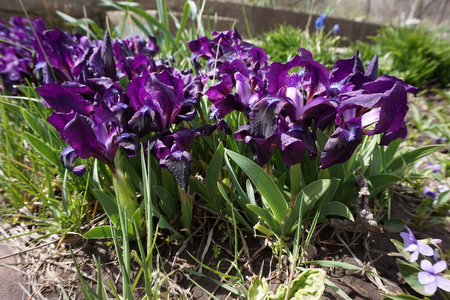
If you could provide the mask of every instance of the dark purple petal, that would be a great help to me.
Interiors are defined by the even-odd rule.
[[[249,145],[257,163],[261,166],[262,166],[269,162],[272,154],[273,148],[269,144],[267,139],[255,138],[254,138],[250,136],[246,136],[244,140],[246,144],[248,144]]]
[[[110,78],[115,81],[116,79],[116,64],[115,64],[113,51],[111,38],[108,31],[106,29],[105,33],[101,52],[101,56],[104,66],[104,72],[105,76]]]
[[[103,71],[102,69],[96,71],[95,60],[96,58],[91,47],[89,47],[85,52],[83,56],[81,57],[76,61],[75,61],[74,65],[72,69],[72,74],[76,81],[85,84],[88,79],[92,77],[92,72],[98,72],[102,73]],[[94,66],[90,71],[89,66],[89,65],[91,62]],[[101,59],[100,58],[99,53],[97,53],[97,60]],[[90,61],[93,60],[92,62]],[[100,67],[101,68],[101,64]]]
[[[331,135],[326,144],[322,152],[321,157],[321,164],[320,168],[326,168],[332,165],[346,162],[353,154],[355,150],[361,142],[362,138],[363,131],[361,127],[361,118],[357,117],[347,121],[337,128],[335,132]]]
[[[63,139],[75,149],[81,158],[86,159],[92,156],[104,162],[110,163],[114,157],[105,157],[106,148],[104,143],[100,140],[105,137],[101,135],[99,136],[100,131],[105,128],[95,128],[102,125],[94,125],[94,121],[87,117],[79,114],[76,114],[74,118],[66,125],[62,134]]]
[[[325,66],[316,61],[312,59],[312,55],[308,50],[304,49],[299,49],[299,53],[303,60],[303,64],[302,64],[305,68],[302,81],[304,88],[308,90],[307,102],[311,101],[315,95],[320,93],[324,91],[329,85],[329,75],[328,71]]]
[[[102,48],[97,48],[92,54],[89,58],[88,63],[89,61],[89,67],[93,75],[93,77],[97,78],[105,76],[104,75],[104,63],[102,57]]]
[[[300,117],[300,120],[309,124],[311,123],[311,119],[315,121],[315,128],[319,128],[323,130],[332,123],[336,115],[336,108],[339,104],[335,101],[329,100],[324,97],[319,97],[307,103],[299,113]]]
[[[281,111],[286,104],[287,103],[278,98],[272,97],[266,97],[261,100],[251,107],[251,112],[250,110],[249,117],[250,131],[252,136],[256,138],[267,138],[273,134],[277,130],[278,124],[278,118]]]
[[[268,94],[273,96],[277,94],[278,90],[285,86],[288,79],[289,72],[292,68],[305,65],[300,56],[295,56],[293,59],[286,63],[282,63],[276,62],[272,63],[268,68],[267,72],[264,74],[267,85],[267,90]]]
[[[187,151],[196,136],[207,135],[211,133],[211,131],[215,129],[215,126],[206,126],[198,129],[181,129],[174,133],[167,131],[160,134],[153,139],[149,146],[154,154],[160,159],[160,166],[167,167],[183,190],[186,192],[192,167],[192,159],[190,155]]]
[[[303,154],[308,150],[312,159],[315,159],[317,152],[315,142],[310,133],[308,129],[297,125],[294,129],[290,130],[286,133],[278,133],[279,137],[279,140],[277,144],[277,148],[279,148],[283,156],[284,163],[288,166],[294,165],[300,163],[303,158]],[[272,140],[275,135],[270,138],[269,144],[272,144],[276,142]]]
[[[381,104],[381,109],[380,113],[379,120],[376,126],[373,130],[366,130],[366,134],[370,135],[385,132],[395,132],[399,130],[403,127],[405,123],[404,119],[408,110],[407,99],[407,95],[403,85],[399,82],[396,82],[391,89],[384,92],[382,97]]]
[[[63,113],[53,112],[47,119],[47,120],[62,136],[64,129],[68,122],[69,122],[75,117],[76,113]]]
[[[143,137],[151,132],[157,132],[161,130],[159,123],[157,120],[156,112],[146,105],[143,105],[139,110],[135,112],[131,118],[127,123],[129,131],[136,134],[141,137]]]
[[[218,101],[222,100],[228,95],[232,93],[233,88],[233,84],[231,76],[227,74],[220,76],[220,82],[212,86],[207,90],[205,94],[207,95],[209,100],[214,104]]]
[[[359,91],[353,91],[339,95],[340,102],[337,108],[338,117],[346,110],[356,108],[364,108],[369,109],[374,108],[379,106],[379,103],[383,96],[383,93],[364,93],[364,91],[357,90]]]
[[[84,115],[88,115],[92,112],[93,108],[92,103],[86,100],[80,95],[65,88],[57,83],[49,83],[51,84],[46,84],[36,89],[45,102],[46,105],[59,112],[68,113],[74,111]]]
[[[359,52],[357,51],[351,58],[338,60],[333,67],[332,71],[330,75],[330,82],[341,82],[343,81],[352,75],[358,73],[364,73],[364,67],[359,57]],[[342,82],[345,83],[347,82]]]
[[[149,75],[148,73],[144,73],[143,75],[136,78],[131,81],[128,85],[127,90],[127,94],[130,100],[130,104],[136,111],[140,109],[143,105],[145,105],[147,100],[149,97],[145,89],[145,85]]]
[[[397,83],[401,83],[402,87],[406,90],[406,92],[416,95],[419,90],[418,88],[412,86],[393,76],[383,75],[376,80],[365,84],[362,87],[362,89],[366,90],[371,93],[383,93],[391,89],[392,89],[393,85]]]
[[[184,98],[190,98],[194,99],[198,101],[203,94],[203,89],[204,85],[199,76],[194,77],[193,74],[188,74],[184,75],[181,77],[183,81],[183,84]]]
[[[193,164],[191,155],[186,151],[176,151],[171,153],[165,158],[164,163],[172,174],[177,182],[186,194],[189,181],[189,177],[192,170],[192,164]]]
[[[68,169],[72,171],[78,176],[82,176],[85,174],[86,170],[86,165],[81,165],[74,167],[73,168],[73,163],[76,158],[78,158],[78,154],[77,154],[75,149],[73,149],[70,145],[62,150],[60,157],[60,160],[64,168]]]
[[[248,125],[241,125],[238,129],[234,134],[235,139],[239,141],[243,141],[247,136],[251,135],[250,130],[250,126]]]
[[[41,61],[46,61],[48,59],[54,71],[58,70],[59,76],[57,76],[59,81],[71,80],[72,77],[71,72],[72,68],[77,60],[84,54],[85,50],[81,47],[67,34],[56,28],[55,29],[46,31],[40,36],[41,41],[40,45],[37,41],[34,44],[34,49],[36,49],[38,54],[38,59]],[[45,56],[43,52],[43,51],[45,51]]]
[[[378,56],[376,53],[373,58],[371,60],[369,64],[365,73],[365,74],[369,79],[373,81],[377,79],[378,77]]]
[[[197,102],[195,99],[189,98],[185,99],[181,102],[181,106],[178,113],[177,114],[176,119],[176,123],[178,123],[182,121],[190,121],[194,119],[197,114],[196,107]]]
[[[406,125],[403,125],[401,128],[393,132],[388,132],[384,133],[380,142],[380,145],[385,146],[389,145],[391,142],[399,138],[400,138],[403,140],[406,138],[407,134],[407,130]]]
[[[138,136],[134,134],[128,133],[125,133],[118,135],[116,139],[116,143],[120,146],[124,148],[126,154],[131,157],[136,155],[140,149],[141,144]]]

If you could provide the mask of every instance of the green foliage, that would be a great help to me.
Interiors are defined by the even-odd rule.
[[[250,201],[254,194],[252,189],[246,205],[249,209],[259,216],[260,220],[254,227],[265,234],[272,235],[282,238],[289,236],[296,227],[299,226],[298,221],[309,215],[313,215],[322,208],[322,205],[329,204],[334,195],[338,180],[318,180],[311,183],[302,189],[297,195],[293,195],[288,191],[284,191],[284,188],[280,189],[269,175],[259,166],[247,158],[237,153],[230,150],[225,150],[226,157],[232,159],[242,170],[246,174],[261,196],[261,201],[258,205],[255,200]],[[352,219],[351,214],[345,210],[345,216]],[[320,199],[320,205],[316,206]],[[229,171],[233,172],[230,167]]]
[[[256,38],[257,43],[264,49],[272,62],[286,62],[294,56],[299,48],[304,48],[312,52],[313,58],[318,61],[319,61],[328,68],[331,68],[338,57],[338,53],[336,50],[343,38],[338,35],[334,36],[331,31],[325,34],[322,30],[311,33],[289,25],[282,24],[277,26],[275,29],[264,33]]]
[[[257,277],[253,279],[248,292],[248,300],[274,300],[293,299],[297,300],[304,299],[320,299],[325,289],[326,272],[321,269],[308,269],[303,272],[295,279],[291,282],[290,286],[280,285],[279,286],[275,294],[269,293],[269,288],[266,279]]]
[[[287,287],[283,285],[280,285],[275,295],[270,295],[267,300],[278,300],[289,299],[300,300],[307,299],[316,300],[320,299],[325,289],[325,282],[326,272],[322,269],[308,269],[301,273],[291,284],[291,286]]]
[[[45,120],[50,112],[37,98],[35,91],[31,87],[19,87],[25,96],[20,97],[10,96],[0,96],[0,137],[5,142],[0,143],[0,185],[5,189],[7,201],[17,209],[26,208],[32,211],[36,204],[39,209],[34,221],[43,224],[48,224],[50,231],[66,233],[70,231],[77,232],[86,221],[86,208],[85,204],[90,198],[87,188],[86,176],[81,178],[64,170],[59,160],[59,153],[65,146],[56,131]],[[60,175],[55,177],[55,173]]]
[[[378,54],[380,62],[379,69],[380,75],[388,74],[402,79],[409,84],[420,87],[435,85],[442,87],[448,86],[450,79],[450,42],[447,38],[442,38],[437,31],[433,31],[421,26],[415,27],[386,27],[380,30],[377,35],[369,38],[373,41],[373,44],[364,43],[359,41],[352,45],[353,51],[359,50],[362,61],[368,61],[372,58],[374,54]]]
[[[418,274],[421,270],[420,268],[412,264],[406,262],[397,258],[396,261],[397,266],[402,276],[406,281],[414,290],[420,294],[425,295],[429,295],[424,293],[424,286],[418,282]]]
[[[104,30],[100,27],[92,20],[88,18],[81,18],[77,19],[70,16],[60,11],[56,11],[57,15],[65,21],[67,25],[73,27],[82,33],[87,35],[94,39],[99,40],[103,38],[104,34]],[[110,33],[112,37],[117,36],[115,32]]]
[[[367,181],[371,199],[380,196],[394,183],[401,181],[413,165],[421,158],[440,150],[442,146],[426,146],[409,151],[400,149],[400,139],[385,147],[379,146],[379,137],[366,137],[351,159],[345,163],[321,170],[318,159],[312,159],[306,154],[302,163],[291,167],[284,165],[280,153],[275,151],[273,160],[262,168],[248,158],[249,151],[243,143],[221,133],[198,139],[192,147],[195,177],[191,176],[189,194],[180,190],[167,169],[162,169],[148,151],[135,158],[120,157],[122,174],[113,174],[107,167],[90,162],[86,175],[80,178],[63,169],[58,158],[59,152],[65,145],[52,127],[45,122],[50,111],[39,102],[33,87],[21,87],[26,97],[0,97],[0,134],[5,142],[0,144],[0,182],[10,197],[12,204],[18,209],[36,202],[42,202],[39,218],[50,224],[52,230],[80,232],[82,225],[87,223],[86,211],[90,208],[89,200],[99,201],[110,222],[94,227],[84,233],[83,238],[113,238],[122,276],[122,291],[117,291],[110,281],[110,288],[103,284],[100,263],[94,257],[98,270],[98,284],[95,289],[88,285],[76,265],[86,299],[102,299],[113,293],[117,299],[131,299],[137,283],[143,275],[147,299],[157,299],[160,295],[160,287],[171,273],[160,279],[161,270],[154,268],[154,249],[159,228],[171,231],[168,241],[185,238],[191,234],[195,203],[203,205],[213,213],[234,225],[224,236],[234,245],[234,260],[222,260],[233,265],[238,274],[234,276],[219,271],[220,262],[215,270],[197,260],[198,265],[230,280],[238,282],[239,288],[211,279],[217,285],[238,296],[244,297],[244,280],[238,264],[238,229],[255,230],[272,238],[273,244],[286,252],[292,267],[291,274],[302,260],[305,249],[311,240],[318,222],[326,222],[328,216],[338,216],[354,221],[352,213],[359,188],[355,176],[362,175]],[[420,85],[449,82],[449,46],[445,41],[437,41],[436,36],[419,28],[416,32],[401,27],[397,30],[386,28],[373,38],[377,45],[359,44],[363,59],[370,59],[375,52],[379,52],[381,73],[400,76],[411,84]],[[193,1],[185,1],[181,20],[168,11],[165,1],[157,0],[158,17],[151,15],[136,3],[102,0],[102,5],[125,12],[122,27],[113,29],[113,36],[121,36],[130,21],[144,33],[156,36],[163,57],[174,56],[178,68],[188,67],[190,54],[185,42],[205,33],[201,21],[201,11]],[[281,24],[277,29],[258,37],[272,61],[288,61],[301,47],[310,50],[314,58],[330,68],[337,58],[337,51],[341,38],[321,31],[310,33]],[[269,296],[268,285],[264,278],[254,279],[248,291],[248,299],[320,299],[326,284],[346,299],[350,298],[341,290],[326,279],[322,269],[308,269],[295,279],[290,278],[288,286],[281,285],[275,295]],[[87,19],[75,19],[60,12],[61,17],[93,38],[100,38],[104,31]],[[209,104],[203,98],[198,106],[200,117],[194,121],[181,123],[185,127],[197,127],[196,121],[207,123],[205,116],[209,111]],[[337,262],[317,261],[309,262],[325,267],[336,267],[371,272],[355,266]],[[443,192],[432,205],[435,210],[445,207],[450,200],[450,192]],[[412,280],[418,268],[399,261],[400,272]],[[226,118],[234,132],[244,119],[243,114],[233,113]],[[318,150],[322,149],[329,137],[327,133],[317,130]],[[384,225],[396,231],[405,224],[400,220],[388,220]],[[422,119],[413,117],[413,122],[417,128],[432,128],[433,122],[424,123]],[[139,271],[136,279],[131,276],[131,264],[133,260],[137,263]],[[434,134],[448,137],[448,126]],[[435,116],[443,123],[446,119],[444,114],[439,113]],[[195,271],[183,269],[192,275],[207,277]],[[130,244],[134,239],[139,249],[132,251]],[[390,198],[380,202],[382,211],[385,207]],[[172,33],[169,25],[172,21],[177,31]]]
[[[179,21],[174,14],[170,13],[167,8],[165,1],[157,0],[157,6],[158,16],[156,17],[147,12],[140,4],[133,2],[101,0],[101,5],[105,7],[115,9],[124,13],[123,21],[120,27],[115,29],[118,37],[123,37],[125,27],[132,24],[138,28],[143,34],[154,36],[160,46],[160,56],[166,58],[172,55],[180,69],[188,67],[189,63],[190,51],[187,46],[186,41],[191,40],[196,38],[196,34],[204,34],[202,20],[199,10],[195,2],[190,0],[185,2],[183,9],[183,13]],[[172,34],[170,26],[171,21],[175,25],[176,33]]]
[[[251,285],[248,291],[248,299],[251,300],[266,300],[269,293],[269,288],[266,279],[264,278],[255,277],[252,281]]]

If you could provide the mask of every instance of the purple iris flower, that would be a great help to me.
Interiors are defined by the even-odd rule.
[[[148,42],[137,36],[121,40],[115,40],[113,44],[113,52],[117,62],[117,68],[120,70],[119,77],[125,76],[130,80],[134,79],[144,72],[159,72],[165,69],[169,68],[169,66],[161,62],[154,59],[153,56],[157,54],[159,50],[159,48],[156,43],[156,38],[149,36]]]
[[[331,135],[324,148],[321,155],[321,164],[320,168],[326,168],[332,165],[345,162],[352,156],[355,150],[362,141],[363,132],[361,124],[361,117],[355,117],[345,122],[335,130],[335,132]]]
[[[433,192],[429,187],[425,187],[423,191],[423,193],[426,198],[431,198],[433,202],[439,194],[438,192]]]
[[[315,24],[315,30],[319,30],[325,27],[326,18],[326,14],[323,13],[316,19]]]
[[[45,31],[41,34],[37,35],[40,41],[36,40],[33,45],[37,52],[37,57],[39,61],[46,62],[48,57],[48,60],[51,66],[46,66],[45,73],[45,83],[71,81],[73,80],[72,69],[75,65],[76,61],[83,57],[85,50],[73,37],[65,33],[56,27],[55,29]]]
[[[115,101],[121,101],[116,97],[121,95],[120,91],[117,95],[113,90],[120,90],[120,87],[112,83],[111,79],[106,78],[101,80],[93,79],[89,81],[90,86],[77,83],[49,83],[36,89],[43,99],[43,103],[56,111],[46,120],[55,127],[64,141],[70,145],[60,153],[63,166],[72,170],[78,175],[82,175],[86,168],[82,166],[72,167],[74,160],[78,157],[85,159],[92,157],[96,158],[105,163],[115,172],[114,158],[119,146],[123,147],[128,156],[135,156],[140,147],[139,137],[134,134],[125,132],[114,112],[110,108]]]
[[[38,35],[45,31],[45,26],[42,18],[35,20],[31,20],[31,24],[28,19],[21,17],[12,17],[9,22],[9,26],[5,24],[0,20],[0,39],[6,42],[0,42],[0,91],[7,92],[14,95],[18,93],[17,85],[25,84],[25,80],[39,84],[38,78],[33,77],[33,67],[38,61],[34,53],[34,49],[33,44],[35,40],[35,36],[32,30],[33,26]]]
[[[198,88],[189,89],[185,89],[185,84],[182,78],[168,72],[168,69],[160,73],[150,73],[146,72],[132,81],[128,84],[127,93],[129,100],[129,105],[133,110],[133,114],[128,123],[128,130],[142,137],[151,132],[162,132],[168,130],[173,124],[177,124],[183,121],[190,121],[195,117],[196,113],[195,105],[198,101],[194,97],[199,97]]]
[[[187,151],[196,137],[209,135],[218,127],[215,125],[206,125],[196,129],[190,129],[180,128],[177,132],[173,133],[166,131],[156,136],[150,141],[149,146],[152,151],[159,160],[159,164],[170,171],[184,192],[187,192],[187,189],[189,181],[189,177],[192,169],[193,161],[189,152]]]
[[[430,261],[426,260],[422,260],[420,264],[422,271],[418,273],[418,279],[419,283],[424,284],[424,293],[431,295],[435,294],[437,287],[447,292],[450,292],[450,280],[442,276],[437,275],[447,269],[447,263],[443,260],[436,262],[433,266]]]
[[[236,28],[233,30],[220,32],[212,31],[213,39],[203,36],[198,36],[198,39],[194,40],[188,42],[188,46],[192,53],[193,53],[191,58],[197,71],[201,69],[200,59],[206,59],[207,63],[207,69],[214,72],[209,75],[213,75],[216,70],[213,70],[214,66],[218,67],[224,63],[231,63],[237,59],[243,61],[249,70],[254,71],[258,70],[267,64],[267,56],[265,52],[262,48],[257,47],[250,43],[243,41]]]
[[[410,262],[414,262],[418,259],[419,253],[426,256],[433,256],[434,252],[432,248],[428,245],[425,243],[421,241],[416,239],[412,231],[407,227],[406,228],[408,232],[409,233],[401,232],[400,234],[404,241],[404,250],[410,252],[411,252]]]

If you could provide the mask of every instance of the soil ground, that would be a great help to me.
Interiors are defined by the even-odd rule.
[[[119,270],[113,246],[103,241],[87,241],[76,235],[62,242],[51,236],[31,245],[31,240],[37,237],[37,233],[0,242],[0,299],[60,299],[62,288],[71,299],[84,299],[79,288],[80,284],[69,249],[72,248],[86,281],[94,287],[97,283],[97,272],[92,257],[100,258],[105,285],[109,279],[120,290]],[[419,296],[401,279],[395,260],[398,255],[390,239],[402,240],[399,235],[385,230],[381,233],[355,235],[347,232],[337,232],[330,226],[323,225],[307,253],[307,260],[318,260],[322,259],[340,261],[363,267],[376,272],[390,283],[382,282],[364,272],[344,270],[339,268],[326,268],[327,278],[348,294],[351,299],[361,299],[376,300],[384,298],[379,292],[394,294],[403,293]],[[210,279],[222,280],[222,278],[200,266],[188,253],[209,267],[231,275],[236,275],[236,271],[226,259],[233,260],[230,238],[226,234],[228,228],[223,220],[205,219],[195,234],[183,242],[165,243],[166,236],[161,232],[158,248],[161,265],[161,271],[165,273],[174,272],[166,286],[162,287],[162,293],[170,293],[172,299],[208,299],[208,295],[190,280],[193,280],[220,299],[237,299],[236,295],[230,294],[223,288],[217,289],[217,284]],[[240,250],[239,263],[247,280],[262,270],[264,275],[268,280],[272,290],[285,281],[287,272],[284,261],[280,263],[265,239],[253,237],[252,233],[240,233]],[[402,218],[414,225],[414,209],[423,200],[398,188],[393,195],[391,218]],[[450,249],[449,224],[426,227],[422,232],[412,226],[417,238],[438,237],[443,239],[442,249]],[[20,234],[28,229],[19,224],[13,225],[4,223],[2,233],[11,236]],[[328,300],[341,298],[328,286],[322,298]],[[206,275],[201,277],[186,272],[184,267]],[[144,293],[143,288],[138,288],[136,294],[138,300]]]

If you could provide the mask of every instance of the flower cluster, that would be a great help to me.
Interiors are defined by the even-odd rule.
[[[283,155],[285,164],[290,166],[301,162],[304,153],[308,151],[312,159],[319,153],[315,143],[317,130],[334,130],[321,153],[321,169],[347,161],[361,142],[364,135],[382,134],[381,144],[386,145],[398,138],[405,138],[407,132],[404,119],[408,110],[407,93],[418,93],[417,89],[392,76],[378,76],[378,65],[376,55],[365,70],[357,52],[352,58],[337,61],[330,73],[322,64],[314,60],[310,52],[305,49],[299,49],[299,54],[286,63],[275,62],[269,65],[264,51],[243,41],[236,31],[223,33],[213,32],[214,38],[201,37],[187,44],[193,53],[192,59],[198,68],[201,57],[207,59],[204,78],[217,79],[218,82],[209,87],[205,93],[211,103],[211,117],[217,119],[219,125],[231,111],[240,111],[246,115],[248,123],[240,126],[234,134],[236,140],[242,140],[250,146],[257,162],[262,166],[269,161],[274,149],[279,149]]]
[[[187,44],[193,53],[192,61],[200,76],[194,76],[191,71],[181,71],[171,66],[170,62],[154,59],[159,49],[153,36],[147,40],[137,37],[113,41],[106,32],[104,39],[91,41],[88,37],[64,32],[58,29],[46,30],[41,21],[33,21],[36,35],[27,42],[36,51],[33,65],[27,62],[26,67],[44,84],[37,89],[46,105],[55,111],[48,119],[70,146],[62,152],[61,159],[64,165],[80,175],[84,173],[85,167],[72,165],[76,158],[94,157],[107,164],[114,171],[114,157],[119,146],[124,147],[128,155],[134,155],[139,148],[141,141],[148,141],[154,154],[158,156],[161,166],[166,167],[173,173],[191,169],[183,166],[192,163],[187,151],[195,136],[209,134],[216,125],[201,130],[186,129],[189,134],[174,132],[174,125],[191,120],[196,116],[196,105],[208,80],[214,81],[204,93],[211,103],[211,118],[217,121],[217,127],[231,133],[225,117],[233,111],[243,112],[248,122],[240,125],[234,133],[235,139],[244,141],[250,147],[259,165],[268,164],[275,149],[280,149],[286,166],[299,164],[306,152],[314,159],[320,152],[321,169],[347,161],[361,142],[364,135],[382,134],[381,145],[406,136],[405,116],[408,109],[407,93],[417,93],[417,89],[394,77],[377,75],[378,65],[376,55],[365,69],[357,53],[351,58],[337,61],[330,72],[321,64],[313,59],[312,54],[307,49],[299,49],[299,53],[288,62],[268,64],[265,51],[243,40],[237,31],[213,32],[213,39],[201,36]],[[317,130],[326,131],[331,135],[323,149],[317,149]],[[9,31],[9,36],[28,30],[22,21],[22,27],[18,25]],[[181,186],[187,188],[187,175],[174,174]]]
[[[18,91],[16,86],[25,83],[26,80],[33,80],[33,66],[38,62],[37,58],[33,55],[34,49],[35,36],[32,27],[37,33],[45,31],[45,26],[42,18],[35,20],[30,23],[26,18],[18,17],[14,17],[10,19],[9,26],[0,19],[0,92],[7,92],[11,94],[16,95]]]
[[[447,264],[444,260],[440,260],[440,256],[439,251],[433,249],[429,244],[436,246],[442,242],[440,239],[435,239],[417,240],[411,230],[406,226],[407,232],[400,233],[400,234],[404,241],[404,250],[410,252],[411,252],[410,261],[414,262],[418,260],[420,253],[424,256],[432,257],[435,262],[434,264],[426,259],[421,260],[420,265],[422,270],[418,274],[418,280],[420,284],[424,285],[424,292],[429,295],[435,294],[438,287],[443,290],[450,292],[450,280],[446,277],[439,275],[447,269]]]
[[[47,120],[59,131],[61,138],[70,145],[61,152],[62,165],[78,175],[83,175],[87,169],[85,165],[74,166],[75,159],[79,157],[85,159],[93,157],[107,164],[114,174],[116,166],[114,160],[120,145],[128,156],[135,155],[140,148],[143,141],[152,147],[152,151],[160,160],[161,166],[169,168],[180,185],[186,190],[189,175],[184,171],[192,169],[190,155],[187,151],[196,136],[210,134],[215,127],[211,125],[206,129],[182,129],[177,133],[172,126],[184,121],[191,121],[196,115],[196,106],[198,99],[202,96],[203,82],[188,70],[181,71],[170,66],[170,62],[154,59],[159,50],[155,37],[142,38],[137,36],[124,39],[112,40],[107,32],[102,40],[91,40],[86,36],[64,32],[58,29],[46,30],[41,19],[29,22],[21,18],[12,18],[9,27],[0,22],[2,46],[0,50],[0,74],[4,87],[11,93],[16,93],[15,84],[24,84],[26,77],[32,74],[38,86],[37,91],[42,98],[43,103],[54,111]]]

